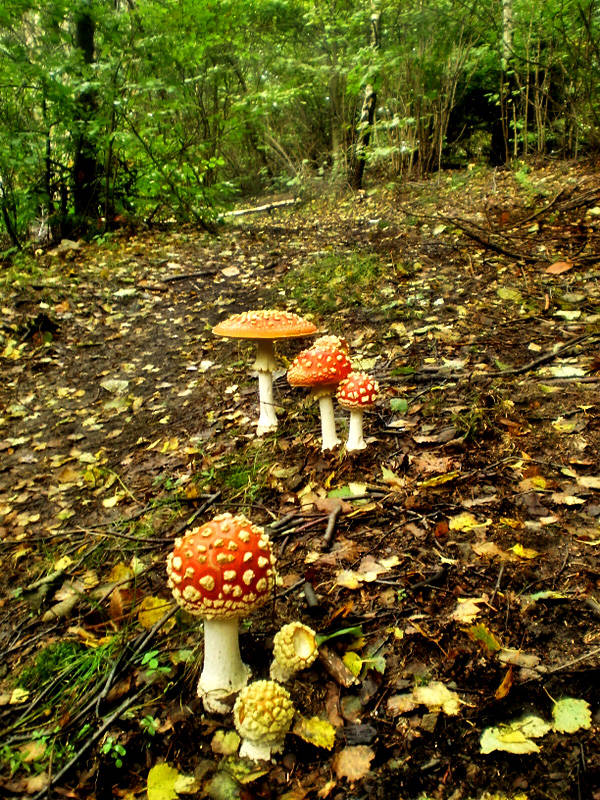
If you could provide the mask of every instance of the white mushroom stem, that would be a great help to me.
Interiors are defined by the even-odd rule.
[[[332,396],[332,392],[319,391],[317,395],[319,402],[321,422],[322,442],[322,451],[333,449],[342,442],[338,437],[336,431]]]
[[[280,742],[268,742],[257,740],[252,740],[243,738],[239,753],[240,757],[245,757],[254,760],[263,760],[267,761],[271,759],[272,753],[278,753],[283,750],[284,740],[284,736]]]
[[[278,422],[274,406],[272,373],[268,372],[258,371],[259,389],[259,417],[257,425],[257,434],[260,435],[274,430],[278,427]]]
[[[253,366],[258,373],[259,385],[259,419],[257,425],[257,431],[259,435],[275,430],[279,424],[275,413],[273,393],[273,381],[272,374],[276,367],[273,340],[265,339],[256,339],[257,350],[256,359]]]
[[[364,450],[367,446],[363,436],[363,409],[352,409],[350,412],[350,417],[348,435],[346,446],[347,451]]]
[[[231,710],[232,702],[223,702],[240,691],[246,684],[251,671],[242,661],[239,648],[238,617],[204,619],[204,660],[203,669],[198,683],[197,692],[208,712],[227,714]]]

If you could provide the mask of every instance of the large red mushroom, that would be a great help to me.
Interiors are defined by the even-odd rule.
[[[276,368],[274,340],[309,336],[316,332],[316,325],[292,312],[269,309],[246,311],[232,316],[216,325],[213,329],[214,334],[225,337],[251,339],[257,344],[257,354],[253,367],[258,372],[259,384],[259,415],[257,430],[258,435],[275,430],[278,424],[274,406],[272,373]]]
[[[204,621],[204,663],[198,686],[198,693],[207,711],[225,713],[231,709],[231,703],[227,701],[246,684],[249,676],[249,669],[242,661],[239,648],[238,633],[239,619],[247,616],[267,600],[274,583],[274,559],[268,537],[262,528],[253,524],[243,515],[225,513],[188,532],[181,538],[176,540],[174,549],[167,559],[169,585],[177,602],[190,613],[202,617]]]
[[[287,378],[291,386],[310,387],[312,395],[319,400],[321,420],[322,444],[323,451],[332,449],[341,443],[336,432],[332,397],[339,382],[345,378],[351,370],[351,364],[346,352],[334,344],[325,343],[305,350],[298,354],[288,369]]]

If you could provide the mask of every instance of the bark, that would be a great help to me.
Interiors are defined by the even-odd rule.
[[[89,122],[96,115],[98,107],[96,93],[92,90],[86,89],[78,93],[76,100],[76,113],[74,139],[75,147],[73,170],[73,192],[74,210],[77,218],[97,217],[99,212],[99,182],[102,171],[99,162],[95,144],[89,134]],[[95,38],[95,20],[84,3],[75,20],[75,42],[85,65],[90,65],[94,62]]]
[[[365,93],[355,136],[355,143],[349,183],[354,190],[361,189],[366,161],[367,151],[370,141],[374,122],[377,99],[377,93],[373,83],[368,83],[365,88]],[[380,13],[373,7],[373,12],[371,16],[371,48],[375,52],[379,47]]]

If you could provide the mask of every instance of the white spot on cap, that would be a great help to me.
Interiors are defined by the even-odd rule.
[[[182,564],[182,560],[180,556],[174,556],[171,561],[171,564],[173,568],[177,570],[181,570]]]
[[[228,581],[232,581],[236,579],[236,571],[234,570],[225,570],[223,573],[223,578]]]
[[[213,591],[215,587],[215,582],[214,578],[210,575],[206,575],[201,578],[198,582],[202,587],[208,591]]]
[[[255,578],[255,574],[253,570],[249,569],[243,573],[242,578],[243,581],[245,585],[249,586]]]

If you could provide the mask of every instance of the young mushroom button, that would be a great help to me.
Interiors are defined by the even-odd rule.
[[[236,700],[233,711],[235,727],[242,738],[240,756],[258,760],[270,760],[272,753],[280,752],[283,748],[284,740],[293,720],[294,710],[289,694],[285,688],[270,680],[260,680],[250,684],[241,691]]]
[[[251,339],[257,344],[257,353],[253,368],[258,372],[259,384],[259,417],[257,425],[258,436],[277,428],[277,419],[274,408],[272,374],[276,367],[274,351],[274,340],[309,336],[316,332],[316,325],[291,312],[268,309],[266,310],[251,310],[234,315],[213,327],[213,334],[225,337]]]
[[[198,686],[198,695],[202,698],[205,709],[210,712],[227,713],[231,707],[231,696],[239,691],[247,682],[250,670],[241,660],[238,638],[238,620],[247,616],[267,600],[274,584],[274,559],[268,537],[260,527],[253,524],[244,516],[225,513],[188,532],[181,538],[176,540],[174,549],[167,559],[168,583],[177,602],[190,613],[202,617],[204,621],[204,663]]]
[[[332,449],[341,443],[336,434],[332,397],[337,386],[351,371],[351,364],[346,352],[334,345],[324,344],[319,346],[314,346],[298,354],[288,369],[287,378],[291,386],[311,388],[311,394],[319,400],[321,420],[322,446],[323,451]]]
[[[314,630],[299,621],[295,621],[285,625],[275,634],[273,650],[274,658],[270,668],[270,678],[283,683],[289,680],[296,672],[310,667],[318,655],[318,647]]]
[[[339,384],[337,392],[337,400],[342,407],[350,411],[350,419],[348,437],[345,449],[352,451],[365,449],[367,445],[363,437],[363,410],[373,406],[377,397],[379,388],[377,382],[364,372],[352,372]]]

